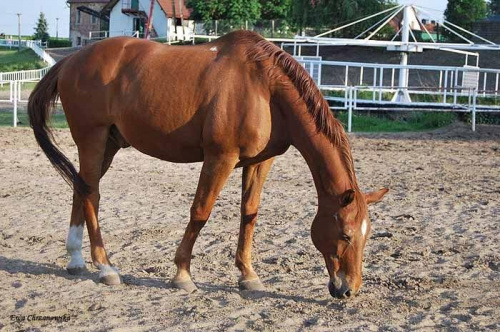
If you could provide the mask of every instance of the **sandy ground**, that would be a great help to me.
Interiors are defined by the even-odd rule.
[[[114,288],[99,284],[97,270],[91,266],[88,239],[84,238],[84,252],[89,272],[81,276],[69,276],[65,270],[67,259],[64,243],[69,221],[71,191],[38,148],[29,129],[0,128],[0,330],[142,331],[229,330],[360,330],[500,330],[500,127],[482,126],[473,134],[466,125],[454,125],[448,128],[426,133],[404,134],[354,134],[351,138],[359,182],[365,190],[388,186],[392,189],[383,202],[370,208],[373,221],[373,232],[367,246],[364,267],[364,287],[353,300],[338,300],[330,297],[326,285],[328,278],[321,258],[310,240],[309,229],[316,210],[316,195],[311,176],[303,159],[293,147],[277,159],[264,190],[254,247],[254,265],[268,291],[257,295],[240,293],[237,287],[238,271],[233,263],[238,234],[241,170],[236,170],[219,198],[210,220],[194,248],[193,276],[200,290],[192,294],[171,288],[168,281],[174,274],[173,256],[186,224],[201,164],[178,165],[155,160],[132,149],[121,150],[102,183],[101,225],[110,258],[122,272],[124,284]],[[76,161],[76,152],[67,130],[57,131],[58,141],[69,157]],[[66,317],[69,321],[32,321],[32,315]]]

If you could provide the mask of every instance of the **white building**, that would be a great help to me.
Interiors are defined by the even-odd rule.
[[[194,22],[189,20],[190,12],[186,7],[184,0],[111,0],[103,10],[109,13],[109,36],[132,35],[139,30],[140,37],[143,37],[145,32],[149,14],[151,9],[151,4],[153,4],[152,18],[152,27],[150,34],[150,38],[164,38],[168,40],[187,40],[192,33]]]

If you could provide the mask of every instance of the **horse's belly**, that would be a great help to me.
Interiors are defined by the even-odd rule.
[[[134,148],[148,155],[162,160],[179,163],[186,163],[203,161],[203,150],[201,146],[201,141],[198,134],[193,130],[186,132],[182,130],[171,132],[162,130],[161,128],[142,125],[137,124],[118,124],[117,126],[124,139]]]

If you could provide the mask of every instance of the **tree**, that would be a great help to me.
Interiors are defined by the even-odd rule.
[[[243,25],[246,21],[253,22],[260,18],[261,6],[258,0],[189,0],[187,3],[187,7],[194,9],[191,15],[195,20],[200,19],[206,22],[209,22],[213,20],[232,20],[235,25]]]
[[[488,4],[488,10],[490,15],[496,15],[500,14],[500,0],[491,0]]]
[[[261,6],[258,0],[226,0],[227,11],[227,18],[232,21],[234,25],[242,27],[247,22],[251,24],[255,23],[255,21],[259,19],[261,15]]]
[[[260,0],[261,12],[261,18],[266,20],[285,19],[289,13],[292,2],[292,0]]]
[[[444,13],[445,19],[450,22],[467,30],[472,31],[472,24],[476,21],[485,18],[487,10],[486,3],[484,0],[449,0],[447,7]],[[458,37],[454,35],[450,32],[445,33],[450,39],[457,40]],[[458,29],[452,28],[455,32]]]
[[[40,40],[43,42],[45,42],[49,40],[48,25],[47,21],[43,12],[40,12],[40,14],[35,28],[35,32],[33,38],[36,40]]]
[[[226,0],[188,0],[186,4],[188,8],[192,9],[191,17],[195,20],[201,20],[206,22],[214,20],[226,19],[227,9],[225,5]]]
[[[196,20],[203,20],[207,31],[214,28],[217,33],[217,20],[226,20],[221,24],[224,31],[225,30],[244,27],[246,22],[252,24],[260,18],[261,10],[261,6],[258,0],[189,0],[187,3],[187,7],[192,8],[191,16]],[[212,26],[213,21],[215,21],[215,26]]]
[[[318,32],[330,29],[334,27],[342,25],[378,12],[398,4],[393,0],[292,0],[292,9],[290,15],[291,22],[297,31],[302,32],[304,27],[314,28]],[[380,17],[372,19],[342,30],[337,33],[336,36],[347,37],[352,37],[358,34],[378,21]]]

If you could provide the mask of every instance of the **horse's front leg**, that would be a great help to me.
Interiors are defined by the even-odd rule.
[[[190,220],[187,226],[182,240],[176,252],[174,261],[177,266],[177,273],[173,280],[173,285],[178,288],[183,289],[191,293],[197,289],[195,285],[191,280],[190,265],[193,247],[196,240],[199,234],[209,217],[216,199],[230,174],[234,168],[238,160],[238,154],[232,154],[228,155],[206,155],[201,172],[195,197],[190,213]]]
[[[257,219],[257,214],[260,201],[260,197],[265,180],[275,158],[272,158],[258,164],[249,166],[243,168],[242,191],[241,214],[240,232],[239,235],[238,246],[236,254],[236,265],[241,272],[241,276],[239,280],[239,286],[241,290],[249,290],[253,291],[265,289],[258,276],[253,269],[251,262],[251,253],[254,230]]]

